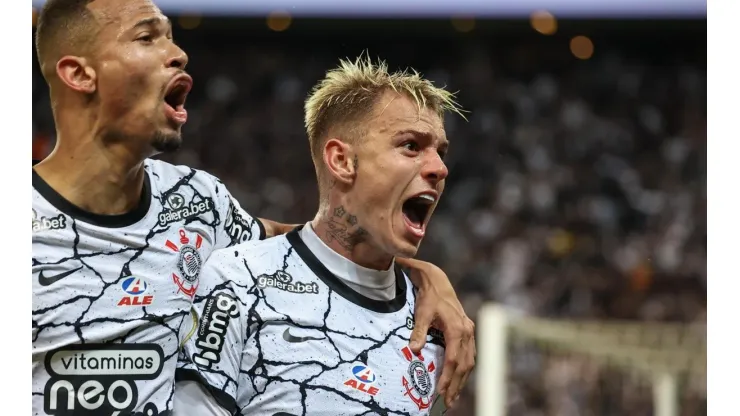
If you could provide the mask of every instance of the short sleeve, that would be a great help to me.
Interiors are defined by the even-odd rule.
[[[221,406],[232,413],[236,412],[236,401],[242,353],[245,345],[243,322],[247,319],[247,299],[240,298],[241,294],[248,296],[233,280],[239,278],[235,274],[239,272],[233,256],[221,250],[212,254],[200,274],[200,282],[193,306],[193,314],[197,322],[184,342],[179,357],[176,378],[178,382],[190,380],[197,382],[210,392]]]
[[[214,199],[216,203],[216,209],[222,219],[217,229],[216,248],[224,248],[254,240],[261,240],[265,238],[265,231],[264,226],[260,220],[243,210],[239,203],[230,193],[221,181],[213,177],[216,187],[216,194]]]

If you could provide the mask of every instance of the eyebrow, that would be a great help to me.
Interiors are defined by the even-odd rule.
[[[171,28],[171,21],[166,17],[163,18],[159,17],[151,17],[149,18],[143,19],[137,22],[133,27],[135,29],[144,26],[157,26],[160,22],[164,22],[167,26]]]

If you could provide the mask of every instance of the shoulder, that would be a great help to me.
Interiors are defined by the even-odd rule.
[[[186,184],[199,188],[199,191],[211,191],[218,193],[220,188],[224,188],[222,181],[215,176],[205,171],[187,166],[183,165],[174,165],[164,161],[152,159],[145,159],[145,169],[149,174],[151,182],[155,183],[157,188],[163,191],[179,185]]]
[[[283,263],[284,259],[290,250],[290,244],[284,236],[279,236],[263,240],[255,240],[242,243],[226,248],[215,250],[210,256],[206,264],[207,267],[211,272],[216,271],[222,274],[232,274],[237,273],[256,276],[274,269]]]

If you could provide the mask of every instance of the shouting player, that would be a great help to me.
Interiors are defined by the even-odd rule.
[[[203,269],[195,303],[200,323],[184,347],[177,373],[174,414],[178,415],[412,415],[429,414],[436,397],[435,388],[444,363],[444,343],[440,334],[431,332],[428,345],[416,354],[408,346],[412,328],[415,291],[412,284],[395,263],[393,258],[414,256],[441,195],[448,172],[443,160],[448,146],[443,123],[444,112],[459,112],[451,94],[412,72],[388,73],[385,64],[360,58],[353,62],[345,61],[318,84],[306,102],[306,125],[319,184],[321,204],[314,220],[282,236],[213,252]],[[460,367],[470,370],[475,360],[473,351],[468,351]]]
[[[281,233],[293,227],[257,219],[244,212],[219,180],[204,172],[149,159],[152,155],[177,149],[181,143],[180,131],[188,116],[183,104],[193,82],[185,71],[187,55],[173,43],[170,23],[149,0],[48,0],[40,14],[36,34],[37,53],[43,75],[48,82],[57,131],[57,144],[52,154],[33,168],[32,247],[33,310],[32,315],[32,398],[34,415],[163,415],[171,413],[177,352],[193,323],[189,316],[201,266],[214,249]],[[415,262],[412,273],[417,284],[425,285],[417,315],[416,340],[423,341],[432,318],[438,320],[449,342],[454,339],[462,352],[449,357],[455,364],[472,347],[472,329],[443,273],[427,263]],[[458,380],[468,373],[461,368],[449,372],[447,396],[456,394]]]

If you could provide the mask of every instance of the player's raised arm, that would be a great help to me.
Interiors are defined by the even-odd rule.
[[[236,411],[236,394],[239,381],[239,371],[246,331],[241,320],[246,317],[245,305],[249,304],[247,289],[247,284],[241,285],[240,271],[233,262],[224,261],[235,256],[233,248],[214,252],[206,263],[200,275],[200,283],[194,304],[194,326],[190,331],[179,356],[174,399],[174,415],[231,415]]]
[[[446,274],[438,267],[433,264],[413,259],[398,257],[395,261],[410,270],[409,276],[418,290],[414,318],[414,328],[410,341],[410,347],[415,352],[420,352],[426,343],[428,331],[433,324],[442,331],[445,339],[445,360],[437,391],[445,397],[445,404],[450,408],[463,388],[475,364],[476,351],[475,342],[475,325],[467,316]]]

